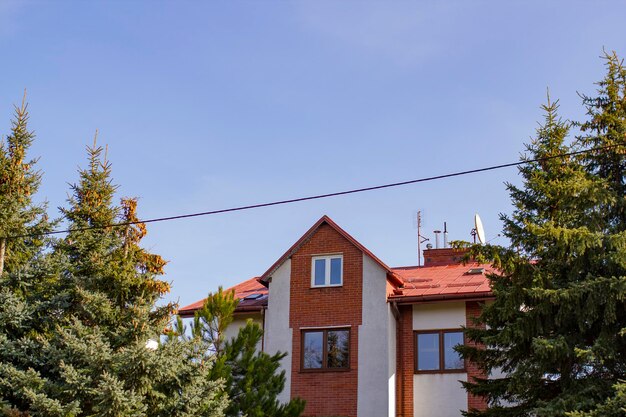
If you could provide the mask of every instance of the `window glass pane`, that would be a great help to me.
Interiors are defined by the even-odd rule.
[[[322,368],[323,356],[323,332],[304,332],[304,350],[303,367],[306,369]]]
[[[327,368],[347,368],[349,365],[349,331],[345,330],[329,331],[327,333]]]
[[[418,356],[418,370],[439,370],[439,333],[427,334],[417,334]]]
[[[460,356],[453,348],[457,345],[463,344],[463,332],[448,332],[444,334],[444,365],[445,369],[463,369],[464,365],[463,361]]]
[[[331,263],[330,270],[331,274],[330,279],[330,284],[333,285],[337,285],[342,284],[341,279],[342,258],[331,258]]]
[[[314,284],[317,285],[325,285],[325,278],[326,260],[324,259],[316,259],[314,263]]]

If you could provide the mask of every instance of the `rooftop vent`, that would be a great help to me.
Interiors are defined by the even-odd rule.
[[[466,273],[468,275],[480,275],[484,273],[485,269],[481,267],[479,268],[473,268],[469,269]]]

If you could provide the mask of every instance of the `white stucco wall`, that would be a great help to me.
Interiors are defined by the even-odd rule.
[[[388,414],[390,417],[396,415],[396,370],[397,366],[396,353],[397,336],[396,332],[397,322],[392,310],[392,307],[389,303],[387,308],[388,326],[387,338],[388,344],[388,396],[389,400],[388,409]]]
[[[358,417],[374,417],[395,416],[395,409],[390,402],[390,379],[395,379],[395,346],[393,350],[393,369],[390,369],[391,357],[389,338],[390,334],[389,306],[386,299],[386,271],[382,268],[368,256],[363,254],[362,322],[358,330],[358,390],[357,413]],[[395,400],[395,382],[393,388],[393,397]],[[395,343],[395,330],[392,336]]]
[[[461,385],[460,380],[467,380],[467,373],[452,373],[450,374],[424,374],[414,375],[414,416],[417,417],[462,417],[461,410],[467,410],[467,394]]]
[[[225,340],[231,340],[237,336],[240,328],[244,327],[248,319],[249,319],[263,327],[263,321],[261,313],[247,313],[245,314],[236,314],[233,321],[226,329],[224,336]],[[262,346],[262,342],[260,340],[257,346],[257,350],[261,350]]]
[[[445,417],[461,417],[461,410],[467,409],[467,394],[459,381],[467,381],[467,373],[423,374],[414,374],[414,417],[428,417],[432,416]],[[421,330],[454,329],[466,324],[465,307],[465,302],[446,302],[442,303],[413,305],[413,330]]]
[[[422,304],[413,305],[413,330],[419,330],[448,329],[459,328],[466,324],[465,302],[438,302],[440,303]]]
[[[287,260],[281,267],[277,269],[273,275],[269,288],[268,308],[266,310],[264,350],[269,354],[273,354],[278,351],[287,353],[286,357],[281,360],[281,368],[285,371],[286,377],[285,388],[278,398],[281,402],[288,402],[290,398],[291,388],[291,374],[292,348],[293,332],[289,325],[290,293],[291,265],[291,260]]]

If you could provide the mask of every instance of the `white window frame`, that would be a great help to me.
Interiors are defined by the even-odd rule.
[[[313,256],[311,263],[311,288],[330,287],[338,287],[343,286],[343,269],[344,263],[342,254],[334,254],[330,255]],[[341,259],[340,284],[330,284],[331,270],[331,259]],[[325,280],[324,284],[320,285],[315,285],[315,264],[317,260],[325,260]]]

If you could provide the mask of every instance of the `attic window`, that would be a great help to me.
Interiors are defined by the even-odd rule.
[[[480,275],[484,273],[485,269],[481,267],[479,268],[473,268],[469,269],[466,273],[468,275]]]
[[[327,256],[316,256],[312,258],[311,281],[311,286],[314,287],[342,286],[343,280],[342,255],[329,255]]]
[[[258,293],[255,293],[248,295],[245,297],[244,296],[244,300],[255,300],[260,298],[264,295],[262,294]]]

